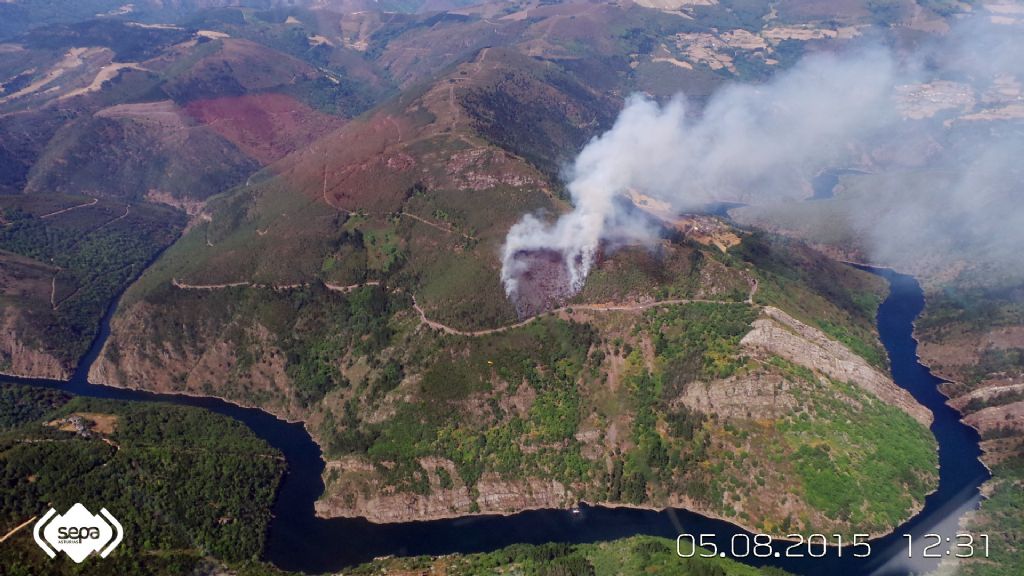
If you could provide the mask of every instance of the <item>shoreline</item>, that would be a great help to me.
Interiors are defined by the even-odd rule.
[[[33,375],[19,374],[6,371],[0,369],[0,377],[7,377],[16,379],[37,380],[43,380],[69,382],[73,377],[73,372],[67,373],[61,377],[56,377],[41,375]]]
[[[313,468],[314,461],[300,461],[299,468],[291,468],[286,474],[308,474],[313,471],[322,481],[326,465],[321,444],[314,439],[307,427],[306,420],[279,416],[284,407],[268,409],[228,399],[221,396],[187,391],[162,392],[135,386],[113,385],[109,383],[93,382],[88,378],[92,363],[105,347],[103,328],[89,353],[79,362],[79,367],[69,380],[60,380],[11,376],[23,380],[35,380],[35,384],[66,390],[75,394],[88,395],[88,387],[93,385],[106,387],[113,390],[155,395],[152,399],[141,397],[136,400],[159,402],[176,402],[175,398],[201,401],[205,399],[221,403],[223,407],[209,406],[200,406],[207,409],[217,411],[236,409],[250,411],[254,414],[264,415],[284,424],[302,424],[301,430],[295,427],[294,432],[305,436],[315,449],[319,468]],[[605,511],[614,509],[641,510],[671,515],[674,510],[685,516],[691,516],[723,523],[728,526],[717,529],[713,527],[705,532],[741,532],[749,534],[760,533],[738,519],[727,518],[692,502],[677,501],[675,505],[638,505],[619,503],[599,502],[594,504],[582,499],[581,504],[595,508],[596,517],[608,516]],[[436,514],[428,516],[415,516],[406,520],[377,523],[363,516],[324,516],[318,512],[314,512],[314,519],[321,520],[327,518],[361,520],[354,523],[363,526],[363,530],[378,526],[394,526],[406,524],[405,528],[395,529],[415,532],[429,526],[429,521],[446,519],[458,524],[458,519],[470,519],[480,517],[512,517],[530,511],[547,511],[568,516],[572,507],[567,505],[552,507],[525,507],[505,512],[491,511],[472,513]],[[919,516],[927,503],[923,500],[910,509],[908,519],[885,530],[869,533],[869,540],[889,539],[901,526]],[[272,561],[276,552],[274,546],[265,544],[263,557]],[[333,528],[323,527],[324,534],[351,529],[342,522],[340,526]],[[278,486],[274,502],[280,502],[280,494],[287,481],[282,481]],[[323,498],[323,489],[317,494],[309,494],[314,504]],[[275,518],[291,512],[287,506],[272,514]],[[665,536],[679,530],[678,524],[662,531]],[[105,315],[104,321],[108,321],[117,303]],[[948,406],[948,395],[942,392],[943,404]],[[788,541],[782,536],[772,535],[773,540]],[[274,521],[268,527],[268,535],[274,531]],[[963,414],[954,408],[954,413],[961,419]],[[320,560],[327,565],[333,565],[334,561]],[[920,361],[920,354],[915,354],[915,359]],[[935,491],[925,494],[925,499]],[[834,543],[829,548],[838,548]],[[242,417],[234,416],[241,421]],[[912,336],[916,344],[916,336]]]
[[[800,542],[786,537],[797,532],[790,532],[786,534],[763,532],[738,519],[728,517],[703,507],[682,502],[677,505],[634,504],[608,501],[598,502],[581,499],[576,506],[583,505],[589,508],[634,510],[661,513],[680,511],[691,513],[731,524],[750,534],[768,534],[775,542]],[[575,507],[530,506],[512,511],[485,511],[460,513],[419,515],[395,520],[378,521],[366,516],[355,514],[323,515],[318,509],[315,514],[318,519],[329,521],[333,519],[363,520],[375,526],[399,525],[408,523],[492,517],[510,517],[527,512],[544,511],[570,513]],[[919,502],[914,508],[911,513],[898,524],[884,531],[868,532],[868,540],[874,540],[892,535],[898,527],[917,516],[924,509],[924,502]],[[840,546],[829,542],[828,547],[844,547],[852,545],[850,541]],[[926,497],[936,492],[937,488],[924,495]],[[835,530],[826,530],[831,533]]]
[[[213,394],[201,394],[188,391],[161,391],[133,386],[123,386],[100,381],[87,380],[88,384],[129,391],[154,394],[164,396],[176,396],[197,399],[210,399],[217,400],[229,405],[242,409],[259,411],[269,415],[278,420],[290,424],[301,424],[307,432],[313,438],[306,425],[307,421],[284,416],[266,407],[248,404]],[[314,440],[315,444],[322,449],[319,443]]]
[[[324,465],[321,477],[326,474],[328,460],[324,456],[323,447],[307,426],[307,420],[283,415],[278,409],[247,403],[215,394],[205,394],[188,390],[178,391],[166,391],[149,389],[138,386],[126,386],[90,378],[95,366],[94,361],[85,376],[86,383],[124,390],[197,399],[211,398],[239,408],[260,411],[288,424],[300,424],[320,452],[320,461]],[[381,526],[411,522],[481,517],[509,517],[525,512],[544,510],[557,511],[568,511],[572,508],[552,506],[530,506],[507,511],[491,510],[476,512],[461,512],[415,515],[394,520],[380,521],[365,515],[353,514],[324,515],[318,508],[314,513],[317,518],[328,520],[335,518],[360,519]],[[645,504],[633,504],[617,502],[592,502],[582,498],[579,503],[592,507],[612,509],[626,509],[665,512],[671,510],[684,510],[710,518],[730,523],[748,533],[755,534],[761,532],[738,518],[730,518],[691,501],[665,505]],[[880,538],[892,534],[898,526],[918,515],[924,507],[924,501],[917,503],[910,515],[899,524],[884,531],[869,533],[869,539]],[[41,376],[11,374],[0,371],[0,375],[24,379],[38,379],[70,383],[75,373],[58,379]],[[901,273],[893,268],[848,260],[835,259],[837,262],[858,267],[865,267]],[[977,428],[964,422],[963,413],[949,405],[950,397],[937,387],[938,391],[946,398],[945,404],[960,414],[960,422],[978,432]],[[945,382],[953,381],[932,371],[931,367],[921,360],[920,354],[915,351],[915,360]],[[912,322],[914,343],[920,346],[920,341],[916,335],[917,316]],[[107,347],[107,342],[103,342],[96,356],[101,356]],[[923,495],[925,499],[939,489],[937,484],[932,490]],[[790,541],[780,535],[770,534],[775,540]],[[324,492],[315,498],[314,503],[322,502]],[[337,290],[337,287],[324,283],[329,290]],[[991,469],[982,460],[983,465],[991,476]],[[526,320],[530,322],[543,314],[539,315]],[[111,308],[116,309],[120,297]],[[927,296],[923,295],[926,307]],[[554,313],[560,310],[548,311]]]
[[[383,521],[359,513],[326,515],[314,506],[314,517],[323,520],[342,519],[363,520],[375,526],[388,526],[408,523],[490,517],[509,517],[528,512],[544,511],[561,512],[570,512],[574,507],[547,506],[542,505],[524,507],[511,510],[484,510],[477,512],[460,512],[414,515]],[[637,510],[661,513],[672,511],[685,511],[731,524],[750,534],[768,533],[775,542],[798,542],[785,537],[789,534],[763,532],[738,518],[732,518],[691,501],[666,504],[633,504],[621,502],[580,500],[576,502],[592,508]],[[267,408],[243,403],[221,396],[188,392],[164,392],[135,387],[121,386],[90,380],[90,384],[125,390],[200,399],[211,398],[239,408],[261,411],[287,424],[300,424],[320,451],[320,459],[324,466],[321,477],[326,475],[328,459],[324,458],[323,447],[306,426],[307,420],[287,418]],[[917,516],[924,508],[924,500],[939,490],[937,486],[923,495],[922,500],[916,501],[909,514],[900,523],[885,530],[868,532],[868,540],[874,540],[891,535],[901,525]],[[314,505],[323,501],[324,491],[314,499]],[[828,547],[839,547],[835,544],[828,543]],[[853,543],[843,543],[843,548]],[[940,469],[937,464],[936,471]]]

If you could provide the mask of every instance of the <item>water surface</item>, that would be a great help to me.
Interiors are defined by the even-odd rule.
[[[69,381],[8,377],[8,381],[60,389],[83,396],[131,401],[163,402],[204,408],[242,422],[284,454],[288,467],[273,507],[274,516],[269,529],[265,558],[281,568],[316,573],[338,570],[385,555],[433,555],[492,551],[511,544],[557,542],[580,543],[608,540],[639,534],[657,535],[675,539],[680,533],[713,534],[719,548],[728,549],[731,537],[748,533],[734,525],[679,508],[659,512],[626,508],[582,507],[579,515],[565,510],[535,510],[508,516],[481,516],[379,525],[362,519],[316,518],[313,505],[323,491],[322,473],[325,465],[319,448],[301,424],[283,421],[259,409],[244,408],[216,398],[158,394],[91,384],[86,377],[110,332],[110,320],[116,303],[103,319],[98,336]],[[980,485],[989,475],[981,463],[978,433],[960,422],[959,414],[947,405],[936,385],[943,382],[918,362],[912,324],[925,305],[921,286],[911,277],[886,270],[871,269],[890,282],[891,292],[878,311],[878,330],[889,356],[894,380],[934,414],[932,430],[939,444],[940,477],[938,490],[927,497],[923,511],[888,536],[871,541],[872,553],[869,558],[854,558],[851,550],[829,549],[825,557],[740,559],[755,565],[771,564],[805,576],[864,576],[870,574],[904,576],[936,567],[938,560],[908,559],[905,534],[913,534],[920,549],[925,532],[952,538],[963,513],[978,506]],[[773,550],[782,552],[786,545],[778,542]]]

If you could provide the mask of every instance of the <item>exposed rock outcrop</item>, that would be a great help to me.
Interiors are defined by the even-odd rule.
[[[199,344],[174,348],[169,342],[154,342],[146,336],[146,320],[149,314],[156,314],[147,304],[136,303],[114,318],[111,327],[112,336],[105,344],[99,356],[90,369],[89,378],[91,382],[125,388],[141,388],[155,392],[218,396],[243,405],[256,405],[281,417],[294,419],[308,416],[289,401],[291,381],[285,371],[283,354],[272,344],[270,332],[256,324],[248,333],[251,345],[261,352],[253,355],[254,360],[245,364],[239,359],[235,343],[222,339],[216,334],[199,334]]]
[[[0,361],[4,361],[0,371],[11,375],[64,380],[70,378],[70,370],[54,356],[28,344],[18,337],[18,333],[14,326],[14,322],[9,319],[2,324],[0,335]]]
[[[713,413],[724,417],[737,418],[778,418],[798,410],[796,397],[788,393],[791,384],[778,375],[757,373],[706,383],[698,383],[688,386],[679,400],[684,404],[691,408],[707,414]]]
[[[930,426],[932,419],[931,413],[917,402],[907,391],[899,387],[887,376],[842,344],[829,338],[822,331],[803,323],[782,311],[770,306],[764,308],[761,317],[753,323],[753,328],[741,341],[741,347],[753,356],[775,355],[794,363],[820,372],[835,380],[854,384],[873,394],[885,402],[899,407],[923,425]]]
[[[335,477],[340,486],[328,490],[328,496],[316,502],[317,515],[324,517],[364,517],[373,522],[384,523],[447,518],[472,514],[509,514],[531,509],[552,508],[564,508],[572,503],[571,493],[560,483],[551,479],[506,480],[493,473],[485,473],[476,484],[477,497],[462,483],[452,462],[441,458],[424,458],[419,462],[422,468],[430,472],[430,494],[421,494],[378,487],[348,490],[344,489],[350,479],[358,478],[360,482],[366,482],[368,477],[375,477],[377,473],[372,464],[360,458],[352,457],[328,462],[328,477]],[[438,473],[439,468],[454,482],[449,486],[442,487]]]

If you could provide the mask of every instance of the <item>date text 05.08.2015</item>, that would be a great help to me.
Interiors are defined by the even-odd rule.
[[[769,534],[736,534],[729,541],[727,546],[718,547],[715,534],[682,534],[677,537],[677,554],[684,558],[696,556],[706,557],[759,558],[776,558],[825,557],[830,547],[834,547],[835,555],[842,557],[845,553],[862,559],[870,556],[872,552],[868,534],[854,534],[850,540],[845,540],[842,534],[825,535],[816,533],[805,536],[801,534],[787,534],[785,540],[776,541]],[[979,534],[977,541],[972,535],[964,533],[951,538],[944,538],[936,534],[926,534],[921,537],[925,544],[919,541],[916,547],[912,535],[904,534],[908,541],[908,557],[940,558],[944,556],[969,557],[980,555],[989,556],[989,540],[987,534]],[[943,543],[947,544],[946,550],[940,549]]]

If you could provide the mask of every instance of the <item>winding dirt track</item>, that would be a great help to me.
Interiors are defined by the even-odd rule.
[[[37,516],[33,516],[23,523],[17,526],[1,537],[0,538],[0,543],[2,543],[12,536],[16,533],[23,528],[27,526],[36,520]]]
[[[398,214],[404,217],[408,217],[423,223],[434,228],[446,233],[454,235],[460,235],[466,239],[475,241],[477,238],[468,234],[463,233],[440,224],[435,223],[414,214],[403,211]]]
[[[45,219],[77,209],[86,207],[94,205],[98,203],[98,198],[94,197],[91,202],[88,202],[59,210],[46,214],[39,216],[40,219]]]
[[[663,305],[681,305],[698,303],[711,304],[745,304],[753,306],[758,284],[755,279],[751,279],[751,291],[743,302],[705,299],[669,299],[638,303],[605,303],[565,305],[513,324],[487,329],[467,331],[455,328],[429,318],[417,301],[415,295],[411,295],[413,307],[419,316],[421,325],[452,335],[471,337],[480,337],[504,332],[525,326],[543,317],[573,310],[581,310],[599,312],[628,311],[639,311]],[[284,290],[307,286],[309,284],[275,285],[255,284],[247,281],[233,283],[198,285],[186,284],[172,278],[171,282],[176,288],[191,290],[212,290],[244,286]],[[369,281],[364,283],[341,286],[323,282],[324,287],[332,291],[346,293],[365,286],[381,286],[381,281]],[[401,291],[400,287],[391,291]]]
[[[462,336],[479,337],[503,332],[525,326],[545,316],[554,315],[571,310],[581,310],[599,312],[624,311],[639,311],[663,305],[678,305],[698,303],[715,304],[753,304],[752,294],[748,299],[742,302],[704,299],[675,299],[657,300],[649,302],[628,304],[612,303],[583,304],[567,305],[556,308],[514,324],[488,329],[473,331],[463,331],[429,319],[413,297],[413,306],[420,316],[422,324],[449,334]]]
[[[176,279],[172,278],[171,282],[173,286],[180,289],[193,290],[213,290],[231,288],[235,287],[250,286],[252,283],[248,281],[237,282],[233,283],[213,284],[197,285],[180,282]]]

